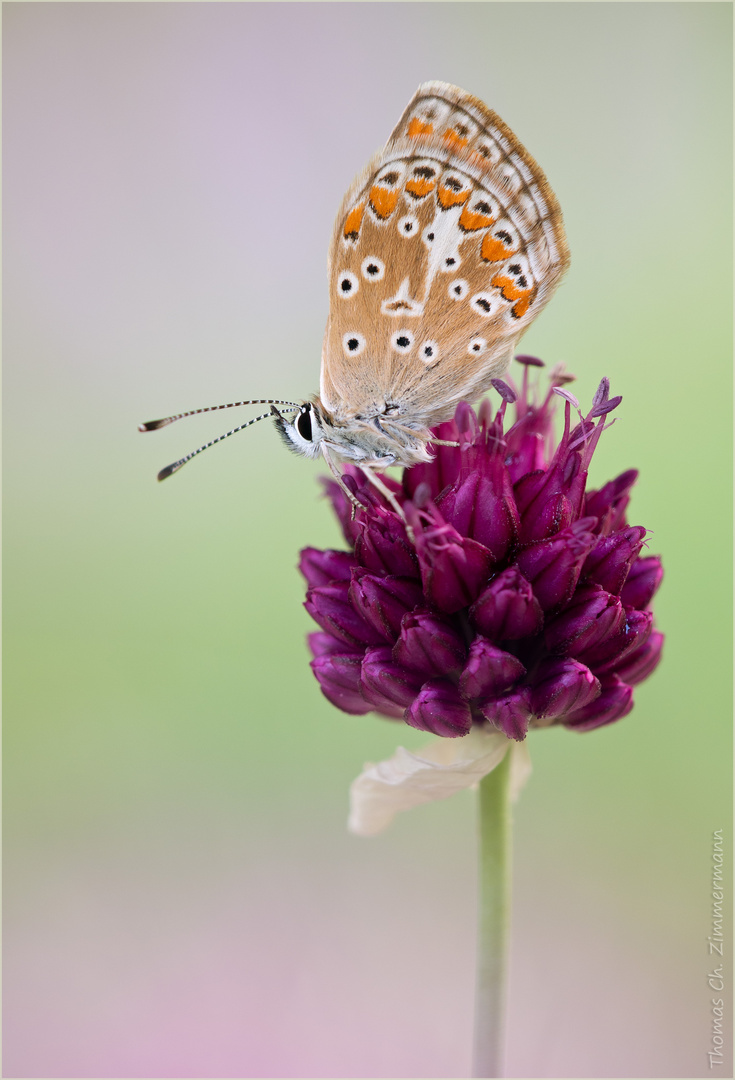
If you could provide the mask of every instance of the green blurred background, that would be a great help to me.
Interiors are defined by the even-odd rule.
[[[480,96],[503,117],[544,168],[564,210],[573,263],[560,292],[523,341],[523,350],[569,365],[584,403],[605,373],[624,401],[592,464],[595,485],[632,466],[641,469],[629,520],[648,527],[667,572],[655,609],[667,639],[664,660],[623,722],[585,736],[553,729],[530,737],[534,773],[516,812],[515,895],[508,1070],[514,1076],[707,1076],[710,1035],[711,836],[720,828],[730,849],[731,7],[728,3],[4,4],[5,699],[5,1075],[29,1077],[460,1076],[469,1073],[475,896],[473,792],[406,814],[381,838],[360,841],[345,832],[348,785],[365,762],[426,741],[402,724],[338,713],[322,696],[307,664],[302,584],[294,568],[300,546],[341,543],[316,481],[324,469],[286,454],[268,423],[205,455],[162,487],[155,471],[229,425],[206,417],[142,438],[136,422],[172,411],[252,396],[304,397],[316,389],[327,304],[325,256],[334,214],[352,177],[384,141],[419,81],[444,78]]]

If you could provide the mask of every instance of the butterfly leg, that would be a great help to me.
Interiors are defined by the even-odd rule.
[[[351,518],[354,519],[357,510],[365,509],[364,505],[359,501],[345,483],[334,460],[323,443],[322,446],[322,453],[329,469],[340,488],[348,498],[352,506]]]
[[[405,516],[403,509],[390,489],[382,480],[369,466],[361,465],[360,467],[367,478],[389,503],[401,520],[405,526],[408,538],[411,543],[415,545],[415,535]]]

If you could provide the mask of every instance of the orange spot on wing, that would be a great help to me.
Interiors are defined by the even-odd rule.
[[[433,132],[433,125],[430,123],[425,123],[417,117],[413,117],[410,121],[407,132],[407,136],[411,138],[421,135],[431,135]]]
[[[351,210],[347,216],[344,226],[343,233],[344,238],[353,240],[358,238],[365,207],[365,203],[363,202]]]
[[[468,145],[468,139],[460,136],[458,133],[451,129],[444,132],[442,136],[443,141],[447,144],[449,148],[456,151],[462,150]]]
[[[506,246],[499,240],[487,234],[483,239],[481,249],[481,257],[486,261],[492,262],[501,261],[515,254],[515,249]]]
[[[521,299],[515,304],[511,310],[511,315],[516,318],[522,318],[529,308],[531,301],[530,295]]]
[[[496,274],[491,281],[491,285],[500,289],[502,297],[509,301],[520,301],[520,305],[516,305],[517,308],[525,303],[522,314],[527,310],[530,300],[532,292],[532,288],[520,288],[513,279],[505,275],[500,274]]]
[[[494,223],[494,219],[490,216],[480,213],[471,211],[468,207],[464,207],[459,219],[459,226],[466,231],[474,231],[480,229],[489,227]]]
[[[468,199],[471,193],[469,189],[465,191],[455,191],[450,188],[439,186],[437,194],[439,202],[445,210],[453,206],[464,204]]]
[[[379,218],[384,219],[390,216],[396,206],[400,193],[398,188],[391,190],[375,185],[371,189],[369,198],[371,207]]]
[[[407,192],[416,198],[423,198],[433,190],[436,185],[436,181],[423,178],[412,178],[406,184],[406,188]]]

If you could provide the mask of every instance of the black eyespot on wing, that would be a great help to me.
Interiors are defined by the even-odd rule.
[[[357,356],[361,354],[365,348],[366,344],[366,340],[364,336],[357,331],[347,331],[342,338],[342,345],[343,351],[346,356]]]
[[[338,276],[337,283],[339,294],[342,298],[350,297],[356,293],[359,289],[359,280],[355,274],[344,269]]]
[[[412,332],[407,329],[400,329],[393,334],[391,338],[391,345],[394,350],[402,354],[407,354],[411,349],[414,343],[414,338]]]
[[[520,273],[521,269],[520,264],[511,264],[508,268],[511,273],[516,274]]]

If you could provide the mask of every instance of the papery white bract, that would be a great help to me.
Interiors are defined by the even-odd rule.
[[[368,763],[350,787],[350,813],[347,826],[355,835],[367,836],[376,835],[388,827],[397,813],[428,802],[447,798],[459,791],[473,786],[499,765],[507,753],[511,752],[510,790],[512,799],[516,799],[532,770],[526,744],[509,739],[499,731],[476,727],[462,739],[438,739],[414,754],[400,745],[392,757],[377,764]]]

